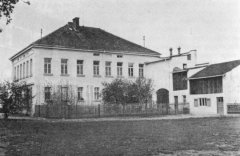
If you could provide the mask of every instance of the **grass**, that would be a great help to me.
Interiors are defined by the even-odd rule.
[[[21,120],[12,120],[6,121],[0,120],[0,129],[6,128],[4,131],[0,130],[0,135],[1,137],[5,136],[9,144],[7,148],[7,155],[11,156],[14,155],[41,155],[45,156],[50,155],[104,155],[152,155],[160,153],[183,150],[228,150],[235,151],[239,150],[240,144],[240,118],[201,118],[196,119],[167,120],[139,121],[124,121],[78,122],[57,122]]]

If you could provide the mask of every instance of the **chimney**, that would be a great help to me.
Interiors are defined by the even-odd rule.
[[[171,48],[169,49],[170,53],[170,58],[172,55],[172,50],[174,49]]]
[[[178,49],[178,55],[182,54],[181,53],[181,47],[176,48]]]
[[[80,27],[79,26],[79,17],[75,17],[74,19],[73,17],[73,22],[74,28]]]

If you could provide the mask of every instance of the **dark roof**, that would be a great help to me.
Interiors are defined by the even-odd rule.
[[[234,68],[240,65],[240,60],[236,60],[234,61],[226,62],[215,64],[210,65],[205,68],[202,70],[198,72],[189,78],[192,79],[190,78],[195,78],[212,77],[222,75],[230,71]]]
[[[57,47],[56,46],[67,48],[81,49],[88,50],[95,50],[106,51],[130,53],[134,52],[135,53],[153,55],[160,55],[160,53],[154,51],[141,46],[121,38],[105,31],[99,28],[88,27],[82,26],[73,27],[73,23],[69,22],[68,24],[60,28],[46,36],[41,39],[40,39],[32,44],[51,46]]]

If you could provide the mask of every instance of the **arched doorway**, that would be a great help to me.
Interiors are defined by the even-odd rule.
[[[162,88],[160,89],[156,92],[157,96],[157,102],[158,108],[159,108],[161,109],[163,114],[168,114],[169,106],[169,91],[166,89]]]

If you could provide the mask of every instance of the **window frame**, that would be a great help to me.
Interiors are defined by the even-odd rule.
[[[144,64],[139,64],[139,77],[144,77]]]
[[[83,68],[84,60],[77,60],[77,75],[83,75]]]
[[[51,87],[47,86],[49,87],[44,87],[44,98],[45,102],[47,102],[51,100]]]
[[[128,63],[128,76],[130,77],[134,77],[134,63]]]
[[[117,62],[117,75],[118,77],[122,77],[123,75],[123,62]]]
[[[51,62],[52,58],[44,58],[44,74],[51,74]]]
[[[100,76],[100,61],[93,61],[93,75],[96,76]]]
[[[78,87],[77,90],[77,97],[78,101],[84,101],[83,94],[83,87]]]
[[[100,100],[100,87],[94,87],[94,100],[96,101]]]
[[[68,59],[61,59],[61,75],[68,75]]]
[[[110,61],[106,61],[105,64],[105,76],[107,77],[111,77],[111,66],[112,62]]]

